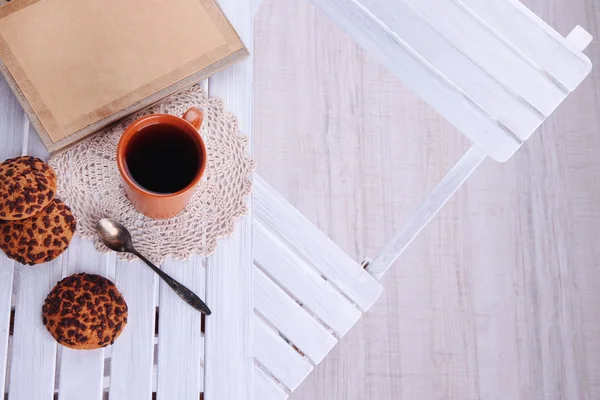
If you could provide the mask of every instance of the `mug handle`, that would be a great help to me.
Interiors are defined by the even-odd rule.
[[[196,107],[192,107],[186,111],[182,117],[185,120],[191,124],[196,130],[200,130],[201,126],[203,122],[204,116],[203,111]]]

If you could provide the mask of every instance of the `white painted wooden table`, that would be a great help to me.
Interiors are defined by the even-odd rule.
[[[312,0],[323,11],[460,130],[474,144],[376,258],[359,265],[256,175],[251,213],[240,221],[233,237],[220,243],[217,254],[206,259],[197,257],[185,262],[167,261],[161,268],[203,296],[214,313],[202,323],[200,315],[185,305],[142,264],[122,262],[113,255],[101,255],[88,243],[76,238],[67,253],[53,262],[36,268],[20,266],[0,255],[0,363],[0,376],[10,400],[49,399],[56,393],[59,399],[150,399],[154,392],[159,399],[197,399],[202,392],[207,400],[252,399],[284,399],[294,390],[377,299],[383,290],[377,280],[459,187],[487,157],[505,162],[590,72],[590,62],[581,52],[592,38],[579,27],[566,40],[515,0],[402,0],[398,1]],[[114,346],[96,351],[78,352],[58,346],[41,325],[40,310],[44,297],[59,278],[82,270],[111,277],[128,300],[130,311],[129,325]],[[23,154],[48,157],[4,81],[0,88],[0,159]],[[239,119],[242,131],[252,136],[252,58],[208,80],[209,95],[222,98]],[[223,0],[219,2],[248,47],[252,51],[252,16],[261,2]],[[14,323],[10,324],[11,304],[14,311]]]

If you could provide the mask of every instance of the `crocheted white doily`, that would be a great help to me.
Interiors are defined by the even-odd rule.
[[[70,206],[77,220],[78,226],[77,233],[86,238],[93,240],[98,250],[105,253],[109,250],[97,239],[94,226],[98,220],[105,217],[119,221],[130,230],[137,250],[155,263],[160,263],[169,255],[177,259],[185,259],[194,254],[209,255],[215,251],[218,239],[233,234],[235,220],[247,212],[246,198],[251,192],[250,176],[254,169],[254,162],[248,155],[247,138],[240,134],[236,117],[225,110],[223,103],[216,99],[209,99],[200,87],[196,85],[121,122],[117,125],[66,150],[53,156],[49,162],[58,175],[58,196]],[[204,111],[205,116],[201,131],[208,153],[206,172],[186,209],[175,217],[167,220],[153,220],[138,212],[127,198],[116,162],[116,151],[119,140],[125,128],[140,116],[157,113],[169,114],[180,116],[191,106],[197,106]],[[122,258],[131,258],[121,253]]]

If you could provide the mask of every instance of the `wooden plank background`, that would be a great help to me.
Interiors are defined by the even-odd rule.
[[[290,399],[338,400],[397,399],[599,399],[600,393],[600,248],[595,242],[600,235],[600,46],[598,38],[587,50],[597,69],[507,164],[487,161],[384,277],[384,295],[294,393]],[[255,150],[259,174],[357,260],[375,255],[413,209],[468,147],[468,142],[447,123],[362,50],[306,0],[265,0],[255,19]],[[525,4],[565,36],[579,23],[600,39],[600,9],[594,0],[525,0]]]

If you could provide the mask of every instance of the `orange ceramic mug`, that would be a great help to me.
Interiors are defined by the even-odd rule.
[[[172,115],[156,114],[145,116],[137,120],[126,129],[120,140],[117,151],[117,164],[122,177],[127,195],[137,210],[149,217],[156,219],[167,219],[180,213],[188,203],[205,170],[207,157],[205,145],[199,133],[203,120],[203,113],[200,109],[192,107],[180,118]]]

